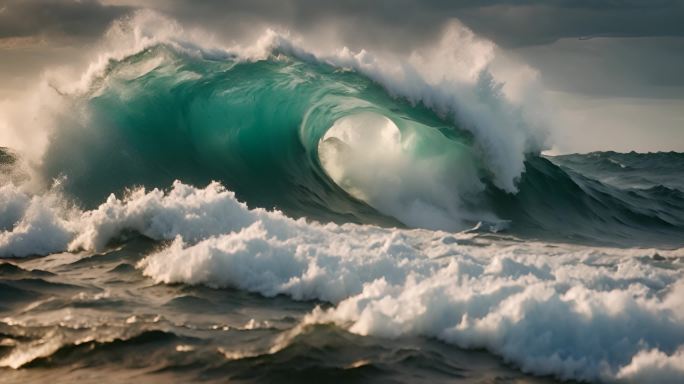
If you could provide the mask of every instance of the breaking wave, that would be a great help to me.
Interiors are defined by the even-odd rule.
[[[158,20],[145,13],[112,29],[119,40],[134,39],[125,49],[106,53],[76,87],[57,87],[59,102],[49,142],[36,172],[46,185],[58,178],[65,194],[86,208],[94,208],[111,194],[136,186],[167,188],[175,179],[200,187],[217,180],[251,207],[276,208],[293,217],[304,217],[324,222],[348,222],[457,231],[475,227],[534,238],[628,246],[679,246],[684,225],[684,197],[679,189],[663,186],[647,189],[604,183],[541,156],[546,132],[529,108],[513,100],[489,69],[493,48],[460,25],[452,25],[436,48],[415,53],[403,62],[345,48],[328,55],[310,53],[282,35],[269,31],[254,46],[228,49],[208,48],[179,38],[175,27],[144,29]],[[452,43],[464,46],[456,56],[448,48]]]

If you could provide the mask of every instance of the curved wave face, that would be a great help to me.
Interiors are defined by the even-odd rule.
[[[477,225],[490,230],[505,230],[526,237],[633,245],[681,245],[684,222],[684,198],[681,191],[663,186],[639,190],[597,181],[558,160],[528,154],[515,192],[501,188],[488,154],[477,136],[420,104],[390,94],[384,87],[356,71],[275,51],[265,60],[245,61],[226,54],[189,53],[161,43],[119,61],[111,61],[103,75],[93,81],[88,91],[74,99],[74,107],[84,119],[64,119],[45,157],[44,173],[50,178],[66,176],[64,188],[88,207],[97,205],[110,193],[134,186],[165,187],[177,179],[200,186],[214,180],[220,181],[252,207],[278,208],[291,216],[326,221],[368,223],[460,231]]]
[[[482,188],[477,175],[476,160],[465,134],[459,134],[425,108],[412,107],[408,102],[391,98],[379,85],[353,72],[283,56],[270,60],[251,62],[188,56],[161,45],[113,64],[85,98],[82,105],[89,116],[88,129],[77,127],[60,133],[46,157],[49,175],[54,177],[66,172],[68,190],[88,204],[99,203],[109,193],[133,185],[168,186],[175,178],[200,185],[218,179],[252,206],[277,207],[292,215],[325,220],[399,223],[387,217],[402,220],[406,225],[463,229],[462,220],[456,210],[466,203],[459,195],[475,192]],[[412,219],[400,213],[406,204],[421,204],[438,217]],[[394,137],[374,137],[380,120],[393,130]],[[367,158],[369,146],[396,151]],[[340,137],[330,135],[346,124],[348,130]],[[337,153],[335,142],[349,150]],[[355,156],[354,162],[339,157]],[[373,173],[360,174],[361,167]]]

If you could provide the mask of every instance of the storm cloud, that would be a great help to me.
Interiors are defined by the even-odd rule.
[[[387,31],[397,32],[394,39],[382,39],[392,45],[398,40],[419,40],[436,33],[445,22],[452,18],[458,18],[477,33],[490,39],[505,48],[552,43],[561,38],[684,36],[684,2],[677,0],[605,0],[599,1],[577,0],[467,0],[463,1],[429,0],[352,0],[346,1],[316,0],[287,0],[281,1],[259,0],[199,0],[195,1],[125,0],[8,0],[0,9],[0,37],[12,37],[51,33],[79,36],[95,36],[100,34],[112,20],[135,9],[150,8],[163,12],[181,21],[215,27],[230,31],[256,24],[278,24],[289,28],[306,30],[326,23],[349,22],[338,32],[351,38],[362,36],[367,39]]]
[[[76,37],[97,38],[113,20],[131,11],[132,7],[120,6],[109,6],[101,4],[95,0],[73,1],[45,0],[26,0],[22,1],[10,0],[0,7],[0,38],[13,38],[42,36],[46,38],[67,37]]]

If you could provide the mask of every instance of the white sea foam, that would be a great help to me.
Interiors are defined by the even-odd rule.
[[[64,251],[75,233],[77,211],[67,206],[58,192],[51,192],[41,195],[32,195],[14,184],[0,185],[0,257],[18,257],[36,254],[41,255]]]
[[[416,230],[396,230],[354,225],[322,225],[288,219],[279,214],[257,211],[232,232],[186,243],[181,232],[169,247],[145,258],[139,265],[145,274],[160,282],[202,284],[219,287],[230,286],[271,296],[285,294],[297,299],[322,299],[336,304],[329,310],[317,309],[307,317],[306,322],[333,322],[358,334],[391,337],[418,335],[434,337],[467,348],[485,348],[520,366],[525,371],[574,379],[631,381],[682,378],[680,350],[684,344],[684,281],[681,269],[682,250],[659,253],[671,260],[666,262],[653,260],[654,250],[624,250],[563,245],[556,246],[534,243],[482,242],[472,235]],[[236,210],[233,215],[245,218],[244,206],[225,201]]]
[[[170,246],[143,259],[139,266],[145,275],[164,283],[204,284],[216,287],[234,287],[270,296],[285,294],[297,300],[318,299],[334,303],[332,309],[317,309],[305,318],[305,323],[332,322],[359,334],[392,337],[419,335],[433,337],[467,348],[485,348],[530,372],[574,379],[673,382],[684,379],[681,350],[684,346],[684,277],[682,269],[683,250],[657,252],[666,259],[651,257],[655,250],[628,250],[483,240],[470,233],[451,234],[439,231],[390,229],[350,224],[320,224],[290,219],[278,212],[250,210],[216,182],[198,189],[178,182],[168,191],[138,189],[121,198],[111,197],[96,210],[73,213],[55,194],[34,197],[8,187],[0,189],[3,201],[14,198],[21,214],[11,229],[0,234],[0,253],[5,257],[83,249],[96,251],[125,231],[136,231],[157,240],[174,239]]]
[[[648,382],[666,384],[674,384],[681,383],[684,376],[684,348],[679,348],[674,354],[669,355],[657,349],[640,351],[632,360],[630,364],[620,369],[617,376],[621,379],[632,382],[644,383]]]
[[[684,312],[680,303],[684,293],[679,262],[658,266],[647,256],[654,251],[626,251],[565,246],[553,247],[540,244],[490,244],[486,246],[458,245],[472,240],[439,232],[388,230],[350,225],[341,227],[289,222],[294,229],[288,237],[281,230],[269,231],[267,221],[260,220],[241,230],[188,245],[179,236],[169,248],[149,256],[139,264],[144,273],[160,282],[201,284],[236,287],[270,296],[283,293],[297,299],[322,299],[336,304],[331,310],[316,309],[304,322],[333,322],[357,334],[390,337],[417,335],[433,337],[467,348],[486,348],[529,372],[554,375],[566,379],[635,381],[684,379],[679,350],[684,344]]]

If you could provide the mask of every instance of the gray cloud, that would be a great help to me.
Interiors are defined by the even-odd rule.
[[[456,2],[444,0],[284,0],[280,1],[262,0],[103,0],[102,4],[94,0],[7,0],[0,15],[0,37],[11,37],[41,34],[62,34],[81,37],[98,35],[114,19],[135,8],[154,8],[188,23],[207,25],[224,33],[240,33],[247,27],[266,24],[279,24],[293,29],[307,31],[325,24],[345,24],[338,31],[344,38],[353,42],[363,38],[396,45],[398,41],[410,42],[432,37],[447,19],[458,18],[478,33],[491,39],[503,47],[513,47],[551,43],[561,38],[602,36],[611,37],[684,36],[684,0],[465,0]]]
[[[205,27],[226,38],[237,36],[245,30],[260,30],[271,25],[280,25],[308,36],[331,34],[353,48],[388,49],[394,51],[410,50],[436,40],[445,22],[456,17],[480,35],[490,39],[503,48],[512,51],[541,72],[543,80],[551,89],[602,97],[642,97],[669,98],[684,97],[684,43],[684,0],[467,0],[458,2],[442,0],[401,0],[385,1],[351,0],[347,1],[295,0],[273,2],[265,0],[175,1],[154,1],[146,4],[187,23]]]
[[[665,37],[637,38],[598,38],[589,40],[565,39],[546,45],[527,46],[512,50],[529,64],[539,70],[543,80],[549,89],[601,97],[678,98],[684,98],[684,76],[681,71],[684,66],[684,38]]]
[[[609,37],[684,36],[684,2],[680,0],[469,0],[462,1],[432,0],[352,0],[342,1],[320,0],[298,0],[270,1],[266,0],[192,1],[171,0],[167,1],[146,1],[143,5],[162,10],[178,19],[231,30],[235,25],[267,23],[277,23],[299,30],[307,31],[327,23],[344,24],[338,31],[347,41],[354,42],[362,39],[396,45],[400,42],[408,43],[433,37],[445,21],[451,18],[458,18],[479,34],[491,39],[504,48],[551,43],[561,38],[602,36]]]
[[[95,41],[113,20],[140,8],[151,8],[191,26],[198,26],[208,30],[226,41],[260,33],[267,27],[278,26],[324,42],[337,40],[353,48],[382,49],[397,51],[407,51],[436,40],[445,22],[456,17],[477,33],[514,52],[541,70],[545,81],[553,89],[587,94],[647,97],[679,97],[682,92],[676,87],[684,87],[684,48],[684,0],[464,0],[460,1],[436,0],[280,0],[86,0],[0,0],[0,49],[17,46],[35,44],[35,40],[17,38],[39,38],[51,46],[75,44],[74,39]],[[1,67],[9,72],[17,61],[9,57]]]
[[[462,20],[477,32],[494,40],[500,45],[508,47],[551,43],[561,38],[608,37],[639,37],[684,36],[684,1],[655,1],[567,1],[533,2],[523,5],[499,4],[481,8],[465,9],[460,16]]]
[[[130,11],[131,7],[121,6],[105,6],[94,0],[71,1],[49,0],[26,0],[22,1],[10,0],[0,6],[0,38],[10,38],[36,36],[44,36],[48,38],[67,37],[96,38],[105,30],[111,21]]]

